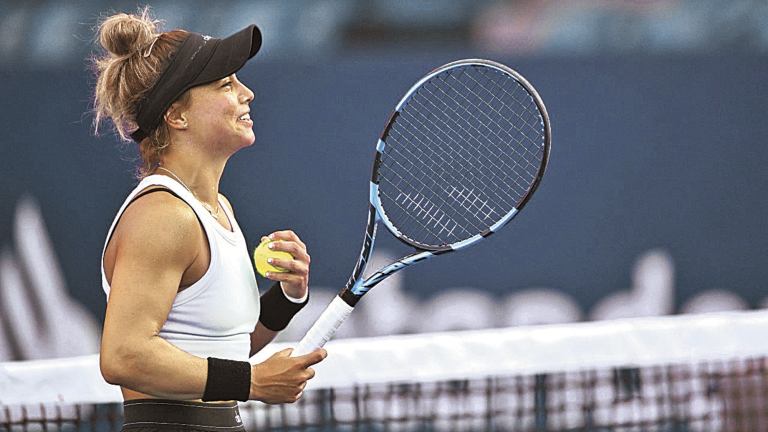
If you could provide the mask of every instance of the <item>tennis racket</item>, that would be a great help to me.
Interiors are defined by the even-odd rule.
[[[363,296],[385,278],[405,268],[433,257],[466,248],[497,232],[521,211],[541,182],[549,158],[551,135],[549,120],[544,104],[535,89],[517,72],[502,64],[482,59],[469,59],[449,63],[427,74],[410,89],[394,109],[377,144],[370,183],[368,223],[360,256],[348,282],[301,340],[292,355],[303,355],[322,347],[333,335]],[[385,266],[363,281],[362,276],[370,259],[379,222],[397,238],[415,249],[413,253]]]

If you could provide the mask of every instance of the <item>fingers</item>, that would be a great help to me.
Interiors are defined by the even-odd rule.
[[[310,353],[301,356],[293,357],[302,367],[306,368],[312,372],[312,376],[314,376],[314,371],[309,367],[319,363],[323,360],[328,356],[327,350],[320,348]],[[290,357],[290,356],[294,350],[293,348],[288,348],[275,353],[272,357],[280,356],[281,357]]]
[[[262,237],[261,241],[270,240],[282,240],[286,242],[290,242],[295,243],[301,247],[302,249],[306,250],[306,246],[295,232],[291,230],[283,230],[281,231],[276,231],[272,233],[267,236]]]
[[[308,380],[315,376],[315,371],[309,366],[317,363],[327,357],[327,352],[323,350],[318,350],[312,353],[294,358],[290,356],[294,349],[285,349],[274,354],[264,362],[252,367],[252,398],[268,403],[291,403],[296,401],[302,396]]]
[[[262,237],[262,241],[270,240],[274,241],[268,245],[270,250],[289,252],[295,258],[292,260],[276,259],[274,264],[284,268],[289,268],[289,263],[293,261],[302,265],[300,267],[308,267],[311,260],[306,246],[292,230],[278,231],[273,233],[268,236]],[[284,266],[279,264],[284,264]]]
[[[279,260],[275,259],[270,262],[271,265],[284,268],[289,272],[267,272],[264,276],[271,280],[282,282],[284,288],[288,294],[295,298],[300,298],[304,296],[309,282],[309,264],[300,261],[292,260]]]
[[[268,258],[267,261],[270,265],[288,270],[291,272],[301,276],[302,275],[308,274],[309,268],[309,262],[295,259]]]
[[[300,356],[295,358],[300,361],[305,367],[310,368],[308,367],[314,365],[324,360],[327,356],[327,350],[320,348],[310,353]],[[313,373],[314,376],[314,370]]]
[[[291,233],[291,235],[286,234],[278,236],[273,233],[268,238],[275,241],[269,245],[270,250],[284,251],[289,253],[294,256],[294,259],[302,261],[309,261],[309,256],[306,245],[291,231],[283,231],[277,233]]]
[[[293,352],[293,348],[287,348],[273,354],[272,357],[290,357],[291,353]]]
[[[291,230],[285,230],[281,231],[276,231],[262,238],[262,241],[267,240],[274,240],[269,245],[270,250],[282,251],[290,253],[294,259],[271,259],[267,262],[274,266],[286,269],[289,272],[271,272],[266,275],[267,279],[283,282],[287,293],[289,293],[295,298],[302,298],[306,292],[306,288],[309,282],[309,270],[311,259],[306,246],[300,239],[296,233]]]

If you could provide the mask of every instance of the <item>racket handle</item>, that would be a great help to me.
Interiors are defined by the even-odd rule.
[[[294,357],[310,353],[324,346],[324,344],[330,340],[340,326],[352,312],[353,307],[347,304],[338,294],[309,330],[296,347],[292,353]]]

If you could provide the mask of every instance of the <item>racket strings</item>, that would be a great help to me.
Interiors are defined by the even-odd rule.
[[[483,106],[490,107],[497,118],[492,118],[483,108],[471,102],[470,98],[466,99],[478,114],[484,116],[495,126],[503,129],[503,125],[498,122],[498,118],[508,119],[510,117],[502,113],[502,109],[506,108],[510,115],[515,116],[530,128],[541,122],[538,110],[527,92],[520,86],[516,84],[512,93],[508,92],[506,86],[502,83],[495,81],[486,68],[474,67],[471,71],[478,73],[489,82],[487,83],[480,82],[475,74],[469,73],[467,68],[461,68],[456,71],[447,71],[445,82],[451,77],[457,82],[461,83],[461,78],[465,77],[473,82],[472,86],[464,85],[474,95],[476,100],[483,102]],[[519,132],[522,138],[527,138],[532,145],[538,149],[539,145],[518,127],[513,121],[508,123]],[[511,106],[524,107],[523,112],[528,115],[526,119],[519,110],[510,109]],[[435,90],[439,90],[448,95],[444,86],[435,86]],[[500,97],[499,92],[515,102],[510,103]],[[484,92],[482,96],[474,89],[479,86]],[[501,104],[501,109],[494,108],[493,101]],[[521,93],[522,99],[516,97],[515,93]],[[496,92],[489,89],[488,84],[492,85]],[[510,78],[497,74],[497,77]],[[517,147],[511,149],[517,152]],[[535,107],[533,109],[527,108],[531,106]],[[454,98],[453,102],[458,103]],[[516,140],[521,144],[521,140]],[[522,147],[527,150],[527,146]]]
[[[502,174],[505,178],[496,179],[487,177],[485,172],[481,172],[482,176],[483,176],[485,181],[490,182],[500,181],[504,182],[509,176],[504,168],[494,163],[492,158],[485,161],[480,160],[478,155],[478,157],[473,158],[479,163],[493,166],[495,169],[490,171],[496,171],[491,173],[491,175],[495,175]],[[470,154],[469,158],[462,156],[462,152],[453,152],[458,156],[463,159],[463,162],[467,162],[471,165],[478,165],[470,159],[473,159]],[[425,123],[430,121],[427,117],[421,116],[424,118],[421,121],[420,127],[425,128],[429,126]],[[458,180],[459,180],[465,182],[469,181],[460,170],[455,173],[463,177]],[[410,124],[406,126],[406,130],[412,130],[416,125]],[[463,135],[469,135],[470,139],[472,136],[471,131],[464,131],[467,133]],[[449,136],[447,138],[452,141],[457,142],[457,140]],[[442,178],[442,180],[447,181],[457,180],[458,179],[448,179]],[[486,135],[486,141],[491,142],[492,140]],[[441,162],[445,162],[450,163],[447,159],[443,158]],[[425,137],[430,139],[431,143],[436,144],[431,138],[433,137]],[[450,125],[444,122],[445,126],[450,129]],[[483,141],[477,140],[478,144],[482,145]],[[411,140],[415,140],[415,137],[411,135]],[[522,194],[518,194],[518,199],[522,197]],[[504,199],[502,196],[496,196],[500,199]],[[517,179],[512,178],[513,181],[517,182]],[[516,172],[513,167],[513,171],[515,171],[520,177],[520,174]],[[481,133],[479,130],[476,132]],[[402,116],[400,120],[403,120]],[[417,146],[416,149],[420,149]],[[486,150],[492,150],[491,148]],[[500,148],[495,150],[501,150]],[[416,111],[421,112],[422,110]],[[520,165],[519,161],[517,164]]]
[[[518,153],[520,156],[517,161],[513,161],[513,166],[498,166],[491,157],[483,161],[479,157],[475,158],[479,163],[495,169],[496,173],[503,175],[507,179],[512,180],[518,186],[522,186],[516,181],[524,175],[514,168],[522,168],[523,173],[530,167],[537,168],[526,159],[526,166],[522,166],[521,161],[526,155],[518,152],[514,147],[513,151]],[[499,151],[503,150],[502,148],[498,147],[494,149],[487,148],[486,143],[493,143],[494,141],[488,136],[484,134],[479,130],[475,131],[485,140],[481,140],[473,136],[472,131],[464,130],[462,131],[467,133],[463,134],[470,139],[475,138],[476,142],[490,152]],[[508,171],[508,170],[504,168],[509,168],[513,173],[517,175],[517,178],[509,176]],[[456,132],[449,124],[445,123],[446,127],[450,129],[452,132]],[[450,140],[459,145],[459,142],[448,135]],[[496,133],[495,133],[500,140],[501,138],[500,134]],[[522,198],[522,194],[518,194],[518,198]],[[457,115],[461,113],[453,112]],[[413,101],[418,102],[416,98]],[[471,162],[469,159],[467,162]]]
[[[471,229],[461,229],[459,234],[465,238],[470,236],[487,228],[489,224],[499,219],[503,215],[494,215],[494,211],[489,205],[488,199],[482,199],[476,192],[465,189],[454,188],[446,194],[448,195],[446,199],[448,203],[463,203],[462,209],[472,214],[482,214],[487,221],[482,221],[483,225],[479,226],[475,223],[471,223]],[[446,223],[446,214],[439,212],[440,208],[428,201],[425,205],[423,196],[418,202],[406,202],[410,206],[412,204],[418,208],[419,212],[411,222],[419,218],[424,219],[422,214],[435,215],[439,215],[439,217],[433,216],[429,216],[424,222],[419,224],[424,231],[425,227],[431,235],[443,238],[455,234],[456,222],[449,219]],[[428,229],[430,225],[437,225],[440,231],[436,232]],[[468,222],[472,222],[472,219],[458,222],[465,226]],[[398,198],[405,193],[407,198],[408,194],[402,191],[398,194]],[[424,194],[424,185],[422,185],[420,192]],[[452,206],[454,212],[459,211],[455,206]],[[485,179],[486,182],[494,180]]]
[[[386,149],[382,157],[380,193],[383,206],[390,220],[404,235],[417,242],[429,245],[443,245],[453,243],[482,232],[506,215],[526,194],[535,180],[542,159],[541,144],[543,137],[543,121],[539,110],[530,94],[513,78],[489,68],[471,67],[441,74],[423,86],[404,108],[390,129]]]
[[[417,202],[409,197],[407,189],[413,189],[413,184],[407,182],[405,187],[400,186],[405,183],[405,179],[398,177],[393,178],[392,186],[398,193],[394,200],[400,203],[400,198],[405,197],[405,210],[410,210],[410,204],[419,204],[425,199],[425,191],[437,186],[447,199],[442,199],[440,194],[434,198],[441,201],[430,206],[436,212],[447,205],[456,215],[467,209],[472,210],[472,214],[485,214],[486,219],[494,217],[494,210],[488,203],[488,199],[484,200],[477,196],[469,203],[470,197],[474,192],[458,188],[450,184],[457,184],[456,175],[464,175],[459,172],[453,174],[451,178],[444,178],[443,176],[450,173],[446,170],[435,170],[431,167],[452,162],[441,157],[440,164],[431,159],[433,155],[423,153],[419,148],[415,148],[420,154],[410,155],[422,160],[429,159],[432,163],[423,165],[424,170],[421,174],[426,174],[425,171],[430,171],[433,175],[424,175],[413,177],[420,184],[416,194],[422,198]],[[429,217],[426,222],[435,221],[442,222],[436,225],[439,229],[437,233],[430,231],[435,237],[448,238],[438,234],[447,230],[449,236],[455,229],[447,223],[442,223],[445,211],[440,218]],[[488,225],[477,225],[469,218],[462,226],[470,224],[472,229],[461,228],[461,235],[465,237],[469,232],[481,232]],[[402,157],[393,159],[393,163],[398,164],[400,169],[412,169],[402,165],[399,160],[409,160],[413,159],[400,154]],[[438,176],[442,182],[426,184],[424,178],[433,179]],[[477,183],[465,177],[460,179],[460,184]],[[429,225],[422,224],[422,228],[429,230]],[[452,217],[449,221],[456,225]],[[410,222],[419,221],[418,217]],[[420,205],[420,209],[424,209],[424,205]],[[406,231],[407,226],[401,226]],[[464,206],[458,206],[463,202]],[[473,205],[477,209],[472,209]]]
[[[493,158],[485,161],[485,164],[490,166],[495,167],[495,171],[507,177],[507,170],[501,167],[493,162]],[[490,137],[478,130],[474,130],[470,131],[465,128],[463,130],[465,136],[469,136],[471,139],[474,131],[475,132],[480,135],[488,142],[494,142]],[[525,155],[521,155],[515,162],[518,167],[522,164],[520,162]],[[497,138],[502,138],[498,132],[494,134],[496,134]],[[455,141],[457,140],[449,136],[447,137],[450,140]],[[476,140],[481,145],[485,143],[480,140]],[[513,165],[512,169],[517,173],[517,171]],[[454,112],[458,115],[462,115],[462,113]],[[454,130],[451,132],[455,133],[458,131]],[[449,113],[443,113],[443,115],[447,115]],[[495,150],[493,149],[486,149],[484,150]],[[446,126],[450,128],[450,124]],[[465,139],[464,136],[460,138]],[[422,123],[425,122],[421,119]],[[426,126],[423,123],[422,126]],[[531,163],[526,163],[529,165]],[[502,167],[507,168],[509,167]]]
[[[511,93],[501,84],[493,80],[484,68],[475,68],[471,70],[481,74],[489,83],[484,83],[478,80],[474,74],[468,73],[468,69],[459,69],[454,77],[450,70],[446,75],[445,81],[448,86],[453,85],[447,82],[449,77],[463,85],[471,92],[475,100],[481,101],[482,107],[469,98],[465,99],[473,110],[480,116],[487,118],[488,122],[501,130],[505,126],[498,121],[499,117],[506,120],[510,118],[501,111],[506,108],[510,115],[518,117],[528,128],[535,127],[540,121],[537,110],[529,94],[521,86],[515,86],[515,91]],[[538,150],[538,144],[514,122],[510,121],[507,123],[518,132],[522,138],[526,138]],[[450,97],[450,95],[445,86],[435,85],[434,89]],[[517,107],[524,107],[524,113],[528,115],[526,119],[519,111],[510,109],[510,105]],[[499,91],[514,101],[513,105],[498,96]],[[461,82],[462,76],[472,81],[472,87]],[[515,92],[520,93],[524,96],[522,100],[515,97]],[[494,100],[501,105],[501,109],[497,109],[493,105]],[[515,140],[524,147],[527,151],[529,147],[524,145],[519,138]],[[452,98],[455,105],[462,107],[462,103]],[[479,87],[484,91],[482,95],[474,90]],[[485,108],[489,108],[495,116],[491,117]],[[488,84],[492,84],[497,93],[488,88]],[[497,137],[501,139],[501,132],[494,132]],[[508,137],[514,136],[506,130]],[[512,147],[512,151],[518,151],[517,147]],[[444,99],[440,96],[440,102],[444,103]],[[528,107],[534,106],[533,111]],[[430,89],[426,86],[425,91]],[[464,108],[468,112],[469,108]]]
[[[457,151],[450,151],[455,149],[450,147],[446,147],[447,156],[459,158],[473,165],[476,165],[475,161],[478,163],[486,163],[496,169],[497,172],[504,172],[503,167],[496,165],[492,159],[484,161],[480,159],[480,156],[464,155],[465,152]],[[420,126],[425,128],[428,122],[429,123],[437,127],[438,125],[427,117],[421,119],[414,117],[413,121],[418,121],[420,125],[409,125],[411,128]],[[455,143],[458,143],[457,139],[449,135],[446,137],[446,139]],[[430,140],[431,143],[438,145],[432,138],[440,138],[438,137],[424,137]],[[410,138],[415,139],[418,138],[412,134]],[[444,157],[440,156],[443,161],[448,162]],[[402,121],[408,122],[408,119],[403,118]],[[462,171],[457,171],[456,174],[462,174]],[[452,128],[450,132],[456,132]],[[446,125],[450,130],[450,127],[447,123]],[[443,179],[447,181],[452,179]]]
[[[503,140],[503,139],[512,135],[508,130],[503,138],[500,132],[495,132],[489,129],[490,132],[494,134],[496,139],[493,139],[485,133],[472,125],[473,130],[462,130],[463,134],[462,138],[467,138],[472,139],[476,133],[480,137],[475,139],[476,143],[483,145],[486,143],[493,144]],[[519,152],[516,147],[511,147],[512,151],[520,154],[520,157],[515,161],[512,167],[500,167],[491,159],[485,161],[485,165],[488,165],[496,169],[500,174],[507,176],[507,170],[503,168],[510,168],[519,178],[524,177],[522,173],[516,170],[522,168],[523,173],[532,167],[536,169],[529,161],[525,161],[527,166],[522,166],[520,161],[527,156]],[[492,123],[500,128],[501,126],[496,119],[492,118],[486,114],[484,109],[486,106],[492,110],[498,115],[502,114],[488,103],[483,106],[479,106],[467,98],[470,106],[462,108],[467,112],[458,112],[456,109],[452,109],[454,115],[462,118],[466,116],[466,114],[471,114],[468,109],[472,109],[472,112],[476,112],[484,115],[487,119],[489,123]],[[485,95],[478,95],[474,88],[468,88],[476,98],[482,101],[486,100]],[[496,149],[485,148],[490,154],[505,150],[497,146]],[[428,97],[424,99],[430,102],[437,111],[441,109]],[[441,86],[436,86],[435,89],[441,91],[446,95],[448,95]],[[450,113],[443,111],[441,119],[447,117]],[[450,108],[450,106],[444,102],[443,97],[438,98],[443,101],[442,105]],[[453,106],[460,103],[454,98],[452,98]],[[455,133],[456,132],[449,124],[445,123],[445,125]],[[414,102],[419,102],[419,98],[414,98]],[[483,85],[483,89],[488,93],[487,89]],[[495,97],[494,93],[489,93],[489,95]],[[480,84],[478,81],[473,79],[476,84]],[[530,153],[535,157],[536,157],[536,153]],[[512,178],[515,183],[518,179]],[[462,123],[457,123],[460,128]],[[430,107],[422,107],[426,109]],[[521,145],[523,143],[518,140]],[[528,150],[526,146],[524,150]],[[528,182],[526,182],[526,189]],[[429,90],[429,88],[424,89]],[[483,161],[478,162],[483,163]]]
[[[454,212],[459,212],[463,209],[452,206],[451,202],[458,202],[458,198],[464,196],[466,192],[455,187],[450,190],[446,189],[442,191],[452,197],[457,196],[451,200],[443,200],[442,206],[433,199],[427,199],[425,190],[428,186],[422,180],[420,189],[414,193],[413,188],[406,189],[393,184],[394,188],[398,193],[391,200],[400,204],[391,208],[392,210],[388,215],[400,229],[404,233],[410,233],[408,237],[414,239],[423,239],[427,237],[422,233],[426,231],[433,239],[465,238],[471,236],[466,234],[480,231],[484,228],[475,224],[470,220],[466,220],[461,224],[456,221],[456,217],[450,217],[445,210],[445,205],[449,205]],[[478,211],[486,211],[487,199],[482,206],[478,206]],[[414,225],[418,225],[422,231],[414,234]],[[466,228],[467,224],[472,225],[472,231]],[[444,242],[434,242],[429,244],[438,245]],[[493,209],[488,208],[488,214]]]
[[[440,202],[434,203],[433,208],[439,209],[447,206],[456,214],[460,214],[464,210],[471,210],[473,215],[484,214],[484,219],[491,219],[501,217],[488,203],[487,199],[482,201],[482,205],[476,205],[477,209],[473,210],[471,206],[481,200],[478,196],[468,205],[465,201],[473,193],[450,185],[458,183],[462,184],[477,183],[461,172],[449,172],[445,170],[435,170],[432,166],[438,166],[442,163],[450,163],[452,162],[440,156],[441,163],[436,163],[432,159],[430,164],[423,164],[424,176],[414,177],[420,187],[417,192],[418,196],[425,197],[426,191],[436,187],[440,188],[441,195],[435,195],[434,199]],[[468,219],[459,225],[465,226],[469,224],[471,229],[465,228],[461,229],[460,235],[465,237],[472,232],[480,232],[490,224],[477,224],[472,219]],[[428,230],[435,238],[447,238],[454,230],[446,223],[438,226],[438,233],[429,230],[429,225],[422,224],[422,228]],[[396,177],[392,185],[398,193],[395,201],[404,196],[408,197],[407,188],[400,187],[405,183],[405,179]],[[427,184],[423,178],[435,179],[439,178],[441,182]],[[416,157],[422,159],[431,159],[433,155],[427,155],[421,152]],[[484,182],[490,182],[494,180],[481,171],[480,175],[484,178]],[[399,165],[401,169],[406,169],[397,159],[392,162]],[[400,160],[410,159],[409,157],[400,153]],[[443,236],[439,234],[447,230],[449,235]],[[418,215],[410,222],[419,222]],[[502,196],[496,195],[497,200],[504,200]],[[465,158],[464,162],[472,162]],[[444,178],[448,174],[452,178]],[[456,224],[454,218],[449,219]],[[405,199],[410,204],[411,200]],[[433,175],[427,175],[428,171]],[[440,197],[445,195],[446,199]],[[494,193],[496,191],[486,191]],[[409,210],[408,205],[405,210]],[[392,150],[399,153],[396,149]]]
[[[495,126],[502,130],[503,125],[498,122],[498,118],[509,118],[500,111],[502,110],[494,108],[491,102],[495,100],[502,105],[502,109],[507,108],[510,114],[517,117],[522,123],[530,129],[541,123],[539,112],[529,94],[519,84],[514,87],[515,91],[511,93],[501,84],[493,80],[493,77],[488,75],[488,69],[474,67],[472,71],[478,72],[492,84],[494,88],[515,102],[511,105],[524,108],[523,112],[527,114],[527,119],[517,110],[510,109],[510,103],[502,99],[497,93],[488,88],[487,84],[479,81],[474,74],[468,73],[466,69],[459,69],[455,77],[449,71],[446,78],[453,78],[456,82],[461,82],[461,77],[466,77],[474,83],[466,88],[484,105],[482,107],[468,99],[466,99],[470,104],[473,111],[486,118]],[[530,134],[525,132],[514,122],[510,121],[509,125],[514,129],[522,139],[515,138],[509,130],[505,130],[507,136],[516,141],[520,146],[507,147],[520,155],[518,161],[529,156],[520,152],[521,148],[539,161],[538,154],[539,144],[530,138]],[[491,109],[496,118],[492,118],[485,110],[485,105]],[[448,96],[444,86],[435,86],[435,89],[441,91]],[[489,128],[499,140],[503,139],[500,132],[495,132]],[[475,90],[478,86],[484,91],[482,96]],[[522,93],[522,100],[515,96],[516,92]],[[532,165],[527,159],[527,167],[522,167],[524,171]],[[532,144],[537,151],[533,152],[528,147]],[[521,139],[529,140],[529,145],[524,144]],[[453,99],[454,104],[462,106],[457,100]],[[493,142],[488,136],[484,136],[489,142]],[[487,101],[486,95],[492,99]],[[470,109],[465,108],[468,114]],[[537,139],[540,134],[536,134]],[[538,169],[538,165],[533,168]],[[533,106],[533,110],[529,107]]]
[[[405,214],[413,214],[412,206],[418,207],[418,213],[409,218],[410,226],[400,222],[399,226],[403,232],[413,232],[412,226],[416,224],[435,238],[446,239],[444,243],[451,243],[451,235],[461,238],[467,238],[487,228],[492,223],[478,224],[471,217],[457,222],[457,216],[446,218],[445,211],[440,210],[449,207],[455,215],[463,214],[465,210],[469,210],[472,215],[484,214],[483,220],[497,220],[501,215],[490,206],[488,199],[483,200],[476,194],[470,191],[452,186],[441,187],[442,194],[436,195],[430,200],[426,200],[427,191],[434,187],[427,184],[421,177],[416,177],[419,187],[414,195],[421,197],[417,202],[407,190],[414,189],[412,184],[407,188],[401,187],[405,180],[396,177],[392,185],[397,194],[394,198],[393,202],[402,202],[403,209]],[[440,177],[441,181],[436,185],[447,185],[457,181],[441,177],[442,172],[433,170],[434,177]],[[423,238],[423,234],[411,234],[411,236]],[[460,225],[459,232],[455,232],[458,225]],[[464,178],[463,183],[470,181]],[[476,196],[469,202],[472,195]],[[429,228],[436,226],[436,230]],[[428,216],[424,219],[425,212]]]

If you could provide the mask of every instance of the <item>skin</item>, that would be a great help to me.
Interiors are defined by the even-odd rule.
[[[177,293],[192,285],[204,275],[210,263],[210,250],[205,233],[195,214],[187,204],[170,194],[154,193],[139,198],[127,208],[115,229],[105,253],[104,269],[111,288],[103,329],[100,360],[101,372],[107,382],[121,386],[125,400],[152,397],[182,400],[201,400],[207,377],[207,360],[182,351],[159,336]],[[252,120],[239,118],[249,111],[249,103],[255,96],[234,74],[221,80],[189,90],[189,101],[185,106],[175,103],[164,116],[171,131],[171,143],[160,164],[177,174],[201,202],[210,205],[223,227],[232,231],[231,223],[219,207],[217,198],[221,197],[231,211],[231,204],[218,192],[221,175],[229,158],[239,149],[252,145],[255,140]],[[307,381],[315,375],[311,366],[323,360],[328,354],[322,349],[303,356],[291,357],[289,349],[277,353],[262,363],[252,366],[250,399],[271,403],[294,402],[300,398]],[[281,282],[287,295],[300,300],[307,292],[310,258],[306,246],[292,230],[272,232],[268,237],[279,241],[274,249],[292,253],[294,260],[275,260],[274,264],[291,272],[267,274],[268,278]],[[277,336],[259,323],[251,334],[251,356]]]

